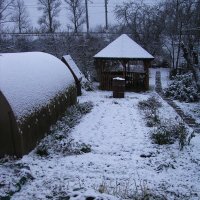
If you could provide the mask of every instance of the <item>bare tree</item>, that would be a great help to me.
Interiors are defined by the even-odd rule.
[[[162,39],[161,38],[164,27],[163,20],[164,16],[160,9],[159,5],[153,6],[153,7],[146,4],[141,0],[136,1],[124,2],[123,4],[115,6],[115,14],[116,18],[120,23],[121,28],[120,28],[122,32],[127,32],[131,33],[134,39],[146,48],[150,50],[152,54],[160,53]]]
[[[85,4],[86,14],[86,23],[87,33],[89,33],[89,22],[88,9],[88,0],[85,0]]]
[[[174,69],[176,71],[180,64],[181,50],[181,45],[182,41],[186,39],[184,32],[185,30],[190,28],[192,24],[192,17],[193,19],[195,5],[193,0],[165,0],[163,3],[163,10],[166,14],[165,20],[164,21],[166,29],[165,28],[166,44],[167,48],[170,54],[172,66]]]
[[[38,9],[43,12],[43,14],[40,18],[38,22],[41,26],[42,31],[44,31],[52,33],[56,31],[59,28],[60,24],[58,20],[56,19],[58,16],[60,12],[61,0],[38,0],[38,5],[39,5]]]
[[[11,12],[8,10],[11,8],[13,1],[14,0],[0,0],[0,31],[1,31],[3,24],[4,24],[11,21],[10,18]]]
[[[25,32],[29,30],[30,26],[30,22],[27,10],[26,9],[25,5],[23,0],[16,0],[16,2],[14,4],[13,8],[13,12],[12,19],[15,24],[16,29],[17,27],[18,33],[20,33]]]
[[[74,32],[76,33],[80,30],[81,26],[85,23],[86,19],[85,21],[85,8],[82,3],[82,0],[65,0],[66,4],[67,4],[67,8],[70,12],[70,20],[74,27]]]
[[[117,19],[122,25],[123,26],[127,27],[130,32],[132,32],[133,35],[137,41],[141,41],[141,23],[142,15],[144,14],[143,10],[145,6],[146,5],[142,2],[144,1],[135,1],[133,2],[125,2],[121,5],[117,5],[115,8],[115,15]]]
[[[183,56],[187,63],[187,66],[189,70],[191,70],[194,76],[194,78],[197,84],[198,89],[200,92],[200,70],[199,65],[198,54],[197,52],[193,50],[191,52],[191,47],[187,48],[183,42],[181,44],[181,48],[183,52]]]

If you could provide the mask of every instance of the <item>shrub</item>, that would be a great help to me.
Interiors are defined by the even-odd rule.
[[[41,143],[36,147],[36,154],[39,156],[43,157],[44,155],[44,157],[49,155],[47,148],[47,146],[45,144]]]
[[[158,195],[157,192],[154,191],[149,188],[146,181],[140,180],[130,180],[128,179],[112,181],[110,180],[108,181],[104,179],[100,185],[96,185],[94,189],[101,193],[106,193],[114,196],[120,198],[118,199],[123,199],[142,200],[166,200],[166,198],[162,195]]]
[[[158,114],[158,108],[162,106],[162,105],[157,98],[153,96],[154,97],[151,97],[146,100],[141,101],[138,103],[138,107],[142,110],[144,111],[146,120],[146,124],[148,127],[152,127],[159,123],[160,121]]]
[[[169,86],[165,91],[165,94],[167,97],[171,97],[176,100],[187,102],[194,102],[199,100],[199,95],[196,83],[194,80],[193,75],[192,73],[188,73],[183,75],[178,75],[174,77],[174,79]]]
[[[151,118],[149,117],[146,122],[146,126],[149,127],[153,127],[159,123],[160,121],[157,114],[156,116],[155,114],[155,116]]]
[[[88,153],[91,152],[91,145],[88,145],[84,143],[80,145],[80,151],[84,153]]]
[[[29,166],[23,163],[17,162],[19,161],[14,161],[14,162],[10,160],[10,162],[6,163],[1,167],[0,184],[0,199],[3,200],[10,200],[14,194],[20,191],[25,184],[33,180],[34,178],[32,175],[31,171]]]
[[[8,162],[14,161],[18,158],[15,156],[5,155],[5,156],[0,158],[0,165],[1,165]]]
[[[89,82],[85,77],[81,82],[81,86],[84,90],[89,91],[94,91],[94,88],[91,82]]]
[[[47,156],[51,154],[52,153],[56,154],[71,155],[76,155],[84,153],[87,153],[91,151],[91,149],[90,145],[75,143],[73,138],[69,135],[70,131],[74,126],[78,124],[80,120],[83,116],[84,115],[90,112],[93,107],[93,106],[92,102],[84,102],[86,103],[77,104],[71,107],[67,110],[65,114],[55,125],[51,127],[50,134],[48,134],[48,136],[44,138],[36,148],[36,154],[40,156]]]
[[[92,109],[93,107],[93,103],[91,102],[86,102],[82,104],[77,104],[77,109],[82,113],[80,114],[85,114],[89,113]]]
[[[179,144],[180,150],[182,150],[184,146],[188,143],[189,145],[189,142],[187,142],[187,136],[189,135],[187,130],[183,122],[181,122],[180,122],[178,127],[177,125],[177,130],[178,134]]]
[[[191,137],[189,137],[189,132],[186,127],[184,123],[182,122],[175,123],[171,121],[163,121],[165,122],[161,122],[158,127],[151,132],[151,138],[154,143],[161,145],[168,144],[172,144],[176,141],[178,140],[180,149],[181,151],[185,145],[189,144],[190,141],[187,140]]]
[[[173,144],[175,140],[175,138],[172,132],[167,125],[161,124],[151,133],[151,139],[152,139],[154,143],[161,145],[168,144]]]
[[[142,110],[149,110],[149,109],[153,110],[157,109],[162,106],[161,102],[154,96],[150,97],[146,100],[141,101],[138,103],[138,107]]]

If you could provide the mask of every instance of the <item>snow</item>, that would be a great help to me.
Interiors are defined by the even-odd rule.
[[[124,81],[126,79],[119,77],[115,77],[117,78],[113,78],[113,80],[123,80]]]
[[[200,156],[200,136],[196,136],[190,146],[179,152],[178,144],[161,146],[152,144],[149,138],[149,134],[150,128],[146,127],[144,119],[137,106],[138,102],[151,96],[154,93],[143,93],[139,94],[133,93],[126,93],[126,99],[116,99],[110,98],[111,92],[94,91],[86,93],[79,98],[79,102],[92,101],[95,105],[91,113],[85,116],[79,125],[74,128],[70,135],[78,142],[83,142],[91,145],[92,152],[86,154],[66,157],[58,156],[54,156],[42,159],[37,157],[32,153],[24,157],[20,162],[24,163],[29,166],[35,179],[30,183],[25,185],[20,192],[15,194],[12,199],[21,200],[29,198],[44,199],[52,189],[51,188],[54,184],[59,186],[66,185],[71,189],[78,187],[91,188],[99,188],[102,183],[106,182],[109,187],[114,187],[116,182],[123,184],[129,183],[132,189],[135,181],[138,185],[144,182],[150,190],[161,194],[165,190],[169,199],[174,199],[173,192],[183,195],[189,195],[190,199],[195,199],[196,194],[200,196],[200,184],[199,186],[200,176],[199,164]],[[160,111],[160,115],[169,119],[174,120],[177,116],[172,108],[165,102],[160,99],[163,105]],[[139,155],[152,153],[153,156],[149,158],[143,158]]]
[[[184,112],[186,115],[191,116],[195,119],[196,119],[196,121],[199,125],[200,123],[200,102],[185,103],[185,102],[174,101]]]
[[[149,74],[150,78],[150,84],[151,86],[155,85],[155,79],[156,71],[160,71],[161,73],[161,81],[162,87],[163,89],[167,88],[170,82],[169,77],[170,68],[151,68],[149,69],[150,75]]]
[[[74,83],[74,79],[71,73],[67,67],[58,59],[52,55],[40,52],[28,52],[26,53],[10,53],[0,54],[0,90],[1,90],[11,106],[17,119],[20,120],[25,116],[45,105],[58,94],[61,93]]]
[[[12,197],[12,200],[39,199],[48,199],[47,196],[56,190],[73,191],[77,188],[87,188],[86,191],[74,192],[78,197],[69,199],[83,199],[89,195],[101,196],[97,191],[103,186],[109,188],[117,197],[122,189],[127,189],[130,193],[135,191],[136,184],[138,188],[143,187],[155,193],[164,195],[169,200],[177,199],[198,200],[200,197],[200,135],[196,135],[191,141],[191,144],[180,151],[177,143],[170,145],[164,145],[160,146],[152,143],[149,137],[149,133],[153,128],[147,127],[142,113],[138,108],[138,102],[146,99],[153,95],[157,96],[163,105],[159,110],[159,114],[163,120],[176,120],[180,119],[172,108],[153,91],[142,93],[134,93],[126,92],[126,98],[122,99],[112,99],[112,92],[95,90],[97,91],[85,92],[79,98],[79,102],[93,101],[94,106],[93,110],[83,118],[79,124],[73,128],[69,136],[73,138],[76,142],[90,144],[92,151],[86,154],[69,156],[53,155],[43,158],[39,157],[33,152],[25,156],[18,162],[30,167],[34,180],[23,186],[21,190]],[[142,154],[151,154],[152,156],[148,158],[141,157]],[[153,87],[155,83],[155,79],[150,81]],[[105,199],[117,199],[106,196]],[[154,74],[155,70],[151,70]]]
[[[94,56],[94,58],[124,58],[141,59],[153,59],[154,57],[150,54],[134,41],[125,34],[123,34],[120,36],[106,47]]]
[[[78,67],[70,55],[67,55],[63,56],[63,57],[70,67],[76,76],[79,80],[83,78],[85,76],[83,74]]]

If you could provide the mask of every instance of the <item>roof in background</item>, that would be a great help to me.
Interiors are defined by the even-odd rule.
[[[109,58],[134,59],[153,59],[155,58],[144,49],[129,37],[125,34],[122,34],[122,35],[112,42],[98,53],[93,57],[96,58]]]

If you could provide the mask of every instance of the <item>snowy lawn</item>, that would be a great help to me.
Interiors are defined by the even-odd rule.
[[[200,145],[199,147],[200,137],[196,136],[192,141],[190,146],[186,147],[183,151],[179,151],[178,144],[160,146],[153,144],[149,138],[148,132],[152,129],[145,126],[145,121],[137,106],[138,102],[149,97],[153,93],[126,93],[126,98],[122,99],[116,99],[110,98],[111,92],[98,91],[85,93],[78,101],[83,102],[90,100],[94,103],[94,109],[80,121],[82,122],[76,126],[70,134],[77,142],[83,142],[91,145],[92,152],[85,154],[74,156],[57,156],[51,155],[50,157],[42,158],[37,156],[32,152],[17,162],[24,163],[30,167],[32,175],[35,179],[24,186],[21,191],[15,194],[12,199],[47,199],[47,196],[52,194],[53,191],[59,188],[62,190],[68,190],[81,187],[88,188],[101,189],[102,185],[111,191],[117,188],[116,182],[123,188],[127,187],[130,193],[135,190],[135,183],[139,188],[143,187],[148,188],[155,193],[164,194],[170,199],[191,197],[193,199],[200,197]],[[162,101],[163,106],[160,110],[160,115],[167,118],[174,119],[176,115],[171,107]],[[153,155],[145,158],[140,155]]]
[[[97,192],[93,191],[108,192],[124,199],[132,196],[138,192],[151,193],[159,195],[163,195],[168,199],[187,199],[196,200],[200,198],[200,136],[198,135],[192,139],[190,146],[187,146],[180,152],[178,142],[171,145],[164,145],[160,146],[152,143],[148,133],[155,128],[146,127],[143,113],[138,108],[138,102],[146,99],[153,95],[157,95],[153,91],[146,93],[126,93],[124,99],[112,99],[112,92],[97,91],[91,92],[86,92],[79,98],[79,102],[93,101],[94,106],[91,112],[82,118],[81,122],[73,128],[68,137],[73,138],[76,142],[90,144],[92,152],[84,154],[68,156],[60,155],[52,155],[45,157],[41,157],[32,152],[16,162],[21,163],[26,166],[30,167],[30,171],[34,179],[25,184],[20,191],[14,194],[12,200],[43,199],[50,199],[57,194],[67,193],[73,199],[87,199],[84,197],[93,196],[98,197],[98,195],[105,199],[118,199],[107,195],[102,196]],[[175,120],[179,118],[174,111],[168,104],[158,97],[163,106],[159,109],[159,116],[163,119]],[[4,168],[0,165],[0,171]],[[151,81],[152,88],[154,83]]]

